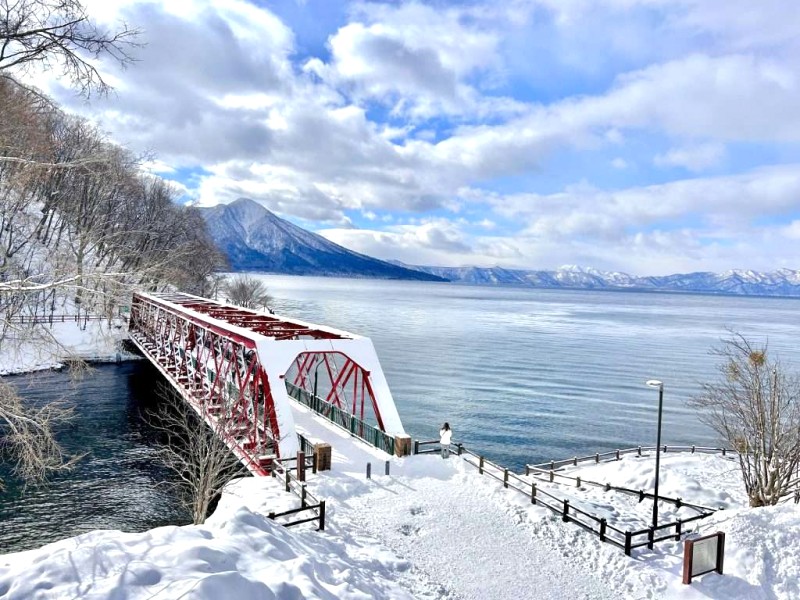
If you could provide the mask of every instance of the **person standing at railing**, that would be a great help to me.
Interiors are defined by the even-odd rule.
[[[445,422],[440,430],[440,438],[441,450],[442,458],[446,459],[449,458],[450,450],[450,446],[452,434],[452,430],[448,422]]]

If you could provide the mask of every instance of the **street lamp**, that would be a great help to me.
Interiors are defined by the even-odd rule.
[[[658,380],[649,380],[645,382],[648,387],[658,388],[659,392],[658,413],[657,438],[655,476],[654,496],[652,526],[654,533],[657,526],[658,510],[657,504],[658,500],[659,480],[660,458],[661,433],[662,419],[663,397],[664,383]],[[652,550],[652,545],[649,546]]]
[[[319,367],[323,365],[325,361],[319,361],[316,366],[314,370],[314,378],[313,395],[316,399],[317,395],[318,371]]]

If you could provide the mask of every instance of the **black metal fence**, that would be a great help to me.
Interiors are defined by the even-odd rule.
[[[324,417],[331,422],[347,430],[350,434],[387,453],[393,455],[395,451],[395,438],[352,414],[289,382],[286,382],[287,391],[290,396],[316,413]]]
[[[698,511],[698,515],[652,527],[635,530],[624,530],[611,524],[604,518],[572,505],[568,499],[559,497],[550,491],[543,490],[536,484],[546,478],[550,484],[558,478],[575,482],[576,486],[589,485],[637,496],[641,500],[647,497],[652,498],[652,494],[620,487],[556,473],[554,469],[591,460],[599,462],[601,457],[613,457],[616,461],[623,454],[648,450],[647,446],[561,461],[552,461],[543,464],[547,469],[539,465],[526,465],[526,476],[533,480],[528,482],[520,476],[459,444],[454,444],[456,454],[469,464],[477,468],[479,474],[488,476],[502,483],[505,488],[512,489],[530,498],[531,504],[541,506],[562,517],[563,522],[570,522],[599,537],[601,542],[609,543],[622,549],[629,557],[633,549],[646,546],[652,549],[655,543],[668,540],[680,540],[687,524],[709,517],[716,509],[686,502],[679,498],[670,498],[659,495],[659,500]],[[414,454],[437,453],[439,449],[439,440],[424,441],[414,440]],[[727,453],[725,449],[700,448],[693,446],[684,450]],[[673,451],[679,447],[672,446]]]

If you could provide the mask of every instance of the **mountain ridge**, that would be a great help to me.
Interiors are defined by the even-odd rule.
[[[409,268],[414,268],[440,276],[452,282],[469,283],[480,285],[513,285],[552,289],[596,289],[730,294],[737,295],[800,297],[800,270],[783,268],[770,272],[732,269],[722,273],[698,272],[660,276],[635,276],[620,272],[602,271],[593,268],[567,265],[555,270],[540,270],[510,269],[502,267],[444,267],[407,265],[400,263]]]
[[[438,276],[379,260],[347,249],[317,234],[310,232],[275,215],[260,204],[248,198],[241,198],[229,204],[221,204],[211,207],[198,207],[206,222],[210,235],[219,248],[227,257],[232,269],[236,271],[260,271],[299,275],[311,275],[420,280],[427,281],[446,281]]]

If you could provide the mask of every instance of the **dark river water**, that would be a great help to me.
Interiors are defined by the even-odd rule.
[[[145,413],[157,407],[156,383],[159,373],[145,361],[98,365],[80,381],[72,381],[68,372],[48,372],[6,378],[31,402],[65,398],[75,406],[76,418],[58,434],[68,454],[86,454],[71,471],[57,474],[46,488],[23,487],[0,465],[0,476],[5,480],[6,490],[0,493],[0,553],[29,549],[70,536],[98,529],[121,529],[127,531],[141,531],[161,525],[188,523],[191,519],[165,484],[172,477],[159,462],[154,445],[156,434],[145,418]]]
[[[716,378],[717,359],[708,352],[732,328],[769,347],[793,370],[800,368],[798,299],[498,288],[426,283],[325,278],[264,276],[278,313],[366,335],[373,340],[407,433],[416,438],[432,439],[445,419],[453,425],[455,438],[503,465],[519,470],[527,463],[655,443],[657,391],[643,385],[648,378],[664,380],[664,444],[718,444],[717,438],[687,403],[703,382]],[[157,373],[144,362],[98,366],[93,373],[73,385],[66,372],[11,378],[33,401],[68,396],[77,406],[78,418],[61,436],[69,451],[87,454],[72,472],[57,476],[48,488],[22,490],[11,480],[7,491],[0,494],[0,553],[34,547],[46,542],[103,527],[133,531],[189,520],[163,482],[169,477],[159,464],[153,445],[155,435],[142,415],[155,406]]]

